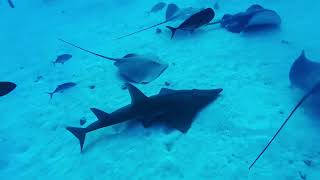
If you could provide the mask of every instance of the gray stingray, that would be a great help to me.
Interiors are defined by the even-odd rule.
[[[114,64],[117,68],[118,66],[118,71],[121,77],[126,80],[130,82],[138,83],[143,84],[149,83],[157,78],[168,68],[168,64],[162,61],[157,57],[154,55],[146,55],[128,54],[121,58],[113,58],[102,55],[88,50],[80,47],[76,45],[61,39],[59,39],[59,40],[84,51],[99,57],[110,60],[115,61]]]
[[[155,13],[161,11],[166,5],[166,3],[162,2],[160,2],[156,4],[150,9],[152,10],[148,11],[148,14],[153,13]]]
[[[280,17],[275,11],[263,8],[262,6],[256,4],[251,6],[244,12],[241,12],[233,15],[229,14],[225,14],[222,18],[221,20],[211,23],[209,23],[209,25],[216,24],[220,23],[221,27],[224,28],[230,32],[237,33],[244,32],[242,31],[247,31],[262,30],[267,28],[276,27],[280,25],[281,23],[281,19]]]
[[[305,51],[302,51],[301,55],[296,59],[292,65],[289,73],[289,77],[291,84],[293,87],[297,87],[303,90],[308,90],[312,88],[315,84],[316,82],[320,81],[320,62],[313,61],[307,58],[305,54]]]
[[[268,143],[256,158],[249,167],[249,169],[251,169],[257,161],[260,158],[270,145],[286,124],[290,119],[296,110],[311,96],[318,101],[317,99],[320,93],[320,63],[309,60],[306,56],[304,51],[302,51],[301,55],[295,60],[290,70],[289,76],[292,86],[297,87],[307,92],[304,95],[298,102],[290,113],[289,115],[277,131],[273,136]],[[319,106],[315,107],[318,108]]]

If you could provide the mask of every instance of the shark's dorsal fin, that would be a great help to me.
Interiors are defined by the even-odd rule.
[[[140,102],[144,101],[148,99],[148,97],[144,94],[137,88],[131,84],[130,83],[126,83],[126,85],[130,94],[131,98],[131,104],[136,104]]]
[[[159,95],[171,94],[176,92],[176,90],[166,88],[162,88],[159,93]]]
[[[90,108],[91,110],[95,115],[98,119],[99,120],[104,120],[108,119],[110,115],[107,113],[103,111],[96,108]]]

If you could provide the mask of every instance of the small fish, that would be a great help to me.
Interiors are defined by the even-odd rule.
[[[166,3],[162,2],[158,2],[160,3],[155,4],[148,13],[150,14],[151,13],[155,13],[162,10],[166,5]]]
[[[15,84],[11,82],[0,82],[0,97],[6,95],[12,91],[16,88],[16,84]]]
[[[53,63],[54,65],[58,63],[63,64],[67,61],[71,59],[72,57],[72,55],[68,54],[63,54],[58,56],[57,57],[55,61],[53,61]]]
[[[76,86],[76,83],[70,82],[66,83],[64,83],[60,85],[59,84],[53,92],[49,93],[47,94],[49,94],[51,99],[52,99],[52,98],[54,94],[59,92],[61,93],[65,90],[73,87]]]
[[[172,33],[171,38],[172,39],[176,31],[176,30],[181,29],[179,30],[184,30],[192,32],[196,29],[202,26],[207,24],[214,18],[215,14],[214,10],[211,8],[207,8],[191,16],[187,19],[181,24],[176,28],[170,26],[166,26],[167,28],[171,30]]]
[[[7,0],[9,5],[11,8],[15,8],[14,4],[13,4],[12,0]]]

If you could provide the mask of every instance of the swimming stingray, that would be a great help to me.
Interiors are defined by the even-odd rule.
[[[116,40],[120,39],[139,33],[150,29],[166,23],[174,20],[182,18],[184,19],[190,16],[199,10],[191,7],[180,9],[179,8],[176,4],[169,4],[166,11],[166,16],[165,20],[161,22],[156,24],[139,30],[125,35],[119,37],[113,40]]]
[[[284,122],[271,139],[265,147],[249,167],[250,170],[256,162],[263,154],[273,141],[285,125],[294,113],[301,105],[302,103],[312,95],[316,95],[315,94],[319,95],[320,93],[320,81],[319,81],[314,84],[314,85],[300,100],[296,105],[287,118]]]
[[[0,82],[0,97],[8,94],[16,88],[16,84],[15,84],[11,82]]]
[[[292,86],[294,86],[307,91],[307,92],[300,100],[291,112],[285,121],[263,150],[262,151],[255,160],[255,161],[250,165],[249,170],[261,156],[269,146],[284,126],[291,117],[296,110],[300,107],[302,103],[312,95],[320,95],[320,63],[311,61],[312,60],[307,59],[304,51],[302,51],[301,55],[295,60],[290,70],[289,76]]]
[[[225,14],[222,18],[221,20],[208,24],[209,25],[216,24],[220,23],[221,27],[224,28],[229,31],[235,33],[239,33],[245,31],[250,31],[263,29],[272,27],[276,27],[280,25],[281,23],[281,19],[279,15],[274,11],[273,10],[265,9],[262,6],[258,5],[251,5],[245,12],[241,12],[233,15],[229,14]]]
[[[320,81],[320,62],[317,62],[309,60],[306,56],[304,51],[302,51],[301,55],[296,59],[292,65],[290,70],[289,77],[291,83],[293,87],[297,87],[303,90],[308,90],[312,88],[316,82]]]
[[[79,49],[99,57],[110,60],[115,61],[114,65],[118,67],[119,73],[121,77],[128,81],[138,83],[145,84],[150,82],[154,80],[158,77],[167,69],[168,65],[167,63],[163,62],[157,57],[153,55],[146,55],[128,54],[126,55],[122,58],[113,58],[109,57],[87,50],[76,45],[61,39],[59,39],[59,40]]]

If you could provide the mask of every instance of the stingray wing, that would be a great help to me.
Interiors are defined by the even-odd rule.
[[[279,25],[281,23],[281,19],[279,15],[274,11],[270,10],[262,10],[262,11],[255,13],[252,18],[251,18],[246,26],[246,28],[261,26],[263,26],[270,25],[268,26],[275,25]]]

